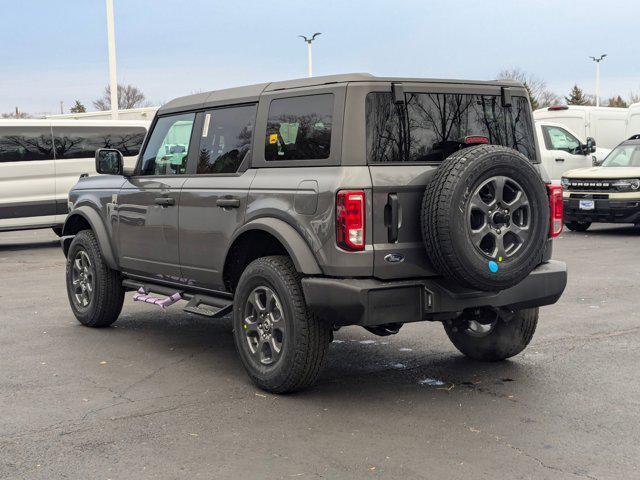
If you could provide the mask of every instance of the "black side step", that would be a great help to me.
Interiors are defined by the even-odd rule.
[[[232,310],[233,304],[232,300],[219,298],[196,294],[191,299],[183,310],[190,313],[202,315],[212,318],[218,318],[224,316]]]
[[[166,295],[171,295],[176,293],[180,293],[183,299],[189,302],[183,310],[190,313],[202,315],[212,318],[218,318],[227,314],[232,310],[233,304],[233,299],[230,293],[220,297],[208,295],[188,293],[177,288],[137,281],[130,279],[125,279],[122,284],[127,288],[135,290],[142,288],[147,292],[149,292]]]

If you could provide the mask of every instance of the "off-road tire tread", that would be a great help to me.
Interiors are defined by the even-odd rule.
[[[291,367],[285,379],[277,384],[268,383],[253,374],[248,370],[249,375],[259,387],[273,393],[289,393],[305,389],[311,386],[315,383],[324,364],[331,340],[331,329],[329,325],[321,320],[307,308],[301,285],[302,275],[297,271],[291,259],[286,256],[268,256],[257,259],[248,266],[240,280],[242,284],[245,274],[252,275],[261,268],[269,270],[276,275],[285,287],[294,313],[294,320],[300,328],[298,337],[294,343],[294,354]]]
[[[423,198],[421,212],[421,224],[423,239],[428,256],[438,272],[460,284],[472,288],[487,291],[499,290],[506,287],[499,285],[491,285],[485,280],[476,279],[460,260],[456,254],[452,245],[449,219],[454,208],[455,199],[453,193],[463,174],[472,162],[477,163],[476,168],[482,169],[484,161],[490,166],[492,158],[488,154],[498,155],[505,153],[522,155],[510,148],[496,145],[482,145],[459,150],[445,159],[436,171],[431,181],[427,184]],[[536,254],[530,256],[526,269],[530,271],[541,263],[545,248],[541,248]],[[531,174],[538,176],[537,171],[531,166]]]
[[[524,350],[532,340],[538,323],[539,311],[538,307],[516,311],[515,317],[506,322],[498,319],[499,323],[487,337],[475,338],[462,332],[453,330],[453,325],[444,323],[445,330],[449,338],[456,348],[466,356],[475,360],[492,362],[505,360],[518,354]],[[499,336],[506,331],[511,334],[512,341],[507,342]]]
[[[91,315],[84,315],[73,307],[73,301],[68,287],[67,291],[72,310],[79,322],[88,327],[100,328],[109,326],[117,320],[123,306],[125,289],[122,284],[122,279],[119,272],[110,268],[105,262],[101,252],[99,244],[92,230],[83,230],[76,235],[70,246],[66,266],[67,279],[69,278],[74,248],[78,243],[82,244],[89,255],[95,271],[95,288],[93,300],[94,306]]]

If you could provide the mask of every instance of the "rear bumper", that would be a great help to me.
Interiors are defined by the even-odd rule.
[[[640,223],[640,200],[626,200],[594,199],[595,209],[591,210],[580,210],[579,205],[580,198],[565,198],[563,201],[564,219],[565,223],[569,222],[614,223]]]
[[[301,280],[307,305],[322,318],[337,325],[354,325],[370,326],[391,323],[405,323],[426,320],[437,320],[455,317],[465,309],[479,307],[505,307],[513,310],[547,305],[555,303],[563,293],[567,282],[567,267],[563,262],[552,261],[539,265],[525,280],[517,285],[501,292],[485,292],[466,289],[455,285],[447,284],[440,279],[424,279],[404,281],[386,282],[371,278],[363,279],[330,278],[324,277],[308,277]]]

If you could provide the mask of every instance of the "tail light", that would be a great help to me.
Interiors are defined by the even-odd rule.
[[[563,226],[563,203],[562,186],[558,185],[546,185],[549,193],[550,217],[550,221],[549,236],[553,238],[558,236],[562,232]]]
[[[363,250],[365,245],[365,195],[364,191],[338,191],[336,201],[336,238],[338,246],[344,250],[353,251]]]

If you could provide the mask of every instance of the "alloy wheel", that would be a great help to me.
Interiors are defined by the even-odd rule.
[[[244,335],[250,354],[256,362],[262,365],[273,365],[281,356],[286,334],[286,325],[282,305],[277,295],[271,288],[264,286],[259,286],[250,293],[245,304],[243,325]]]
[[[77,305],[85,308],[89,306],[93,297],[94,291],[94,273],[92,265],[88,255],[84,249],[80,249],[75,255],[72,266],[72,281],[73,297]]]
[[[494,176],[481,183],[471,195],[467,210],[467,223],[468,235],[475,248],[484,256],[490,259],[500,261],[512,257],[522,249],[532,234],[532,219],[530,202],[526,193],[519,183],[506,176]]]

